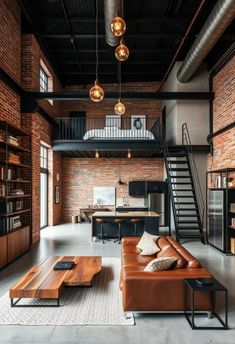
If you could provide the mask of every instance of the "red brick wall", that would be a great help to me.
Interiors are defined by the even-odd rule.
[[[0,3],[0,67],[6,71],[19,85],[21,81],[21,16],[20,9],[16,0],[1,0]]]
[[[213,133],[223,128],[229,124],[235,122],[235,55],[213,79],[213,90],[215,93],[215,98],[213,104]],[[234,152],[235,146],[235,128],[233,128],[221,134],[213,139],[213,145],[214,149],[213,156],[209,156],[208,161],[208,170],[214,169],[231,167],[235,167],[235,156]]]
[[[127,184],[123,186],[116,186],[116,199],[124,196],[128,196],[128,182],[134,180],[163,180],[163,159],[93,159],[63,158],[63,217],[65,221],[70,221],[70,216],[73,214],[78,214],[79,208],[86,207],[90,204],[93,205],[93,186],[115,186],[119,178],[119,165],[121,169],[121,179]],[[133,204],[134,199],[132,199]]]
[[[0,81],[0,120],[2,120],[6,121],[15,126],[20,127],[21,116],[20,111],[20,97],[13,91],[2,81]]]
[[[117,100],[104,99],[99,103],[93,103],[90,99],[82,101],[63,101],[62,106],[61,116],[67,116],[70,111],[86,111],[86,115],[88,118],[91,117],[97,118],[99,116],[109,115],[114,114],[114,107],[117,101]],[[151,99],[145,100],[138,100],[138,99],[130,101],[123,99],[126,108],[126,112],[123,117],[131,115],[147,115],[151,117],[159,117],[161,114],[161,105],[160,101]],[[144,82],[140,83],[127,83],[122,85],[122,90],[131,92],[132,90],[144,92],[148,92],[156,91],[159,87],[159,83],[155,82]],[[118,84],[104,84],[103,87],[105,92],[110,91],[118,91]],[[83,89],[82,87],[74,86],[66,89],[78,91]],[[86,89],[89,95],[89,88],[92,86],[87,86]]]

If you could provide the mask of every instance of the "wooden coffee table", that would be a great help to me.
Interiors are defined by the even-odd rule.
[[[45,258],[39,263],[33,267],[10,289],[9,294],[11,301],[11,307],[60,307],[60,296],[62,288],[66,286],[91,286],[93,277],[102,270],[102,258],[98,256],[50,256]],[[34,298],[55,300],[55,303],[50,304],[28,305],[17,303],[24,298]],[[54,270],[53,268],[58,261],[74,261],[74,267],[70,270]]]

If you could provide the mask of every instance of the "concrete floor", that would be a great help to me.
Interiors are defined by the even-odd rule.
[[[205,246],[199,243],[192,242],[184,244],[187,249],[200,260],[203,265],[215,275],[218,280],[228,288],[229,292],[229,323],[230,329],[226,331],[205,330],[197,331],[191,330],[183,315],[156,314],[142,315],[136,316],[136,326],[109,327],[93,326],[47,326],[43,327],[37,326],[0,326],[0,343],[22,343],[26,344],[31,343],[93,343],[99,344],[138,343],[151,344],[156,343],[160,344],[177,343],[185,344],[218,343],[228,344],[235,343],[235,257],[225,256],[209,246]],[[90,243],[90,224],[74,225],[66,224],[45,229],[41,231],[42,237],[40,244],[34,246],[32,250],[11,264],[0,272],[0,296],[4,294],[14,282],[22,276],[33,264],[46,255],[99,255],[108,257],[119,256],[120,246],[116,243],[109,242],[103,245],[102,243]],[[205,324],[209,321],[205,317]]]

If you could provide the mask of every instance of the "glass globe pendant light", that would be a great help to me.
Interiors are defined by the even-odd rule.
[[[115,104],[114,109],[115,114],[120,115],[126,114],[125,113],[125,106],[121,101],[121,63],[119,63],[119,91],[119,95],[118,102]]]
[[[126,24],[124,20],[121,17],[117,16],[111,21],[110,28],[112,33],[117,37],[122,37],[126,30]]]
[[[98,0],[96,0],[96,79],[94,85],[95,86],[92,86],[89,92],[90,99],[95,102],[100,102],[104,97],[104,91],[99,83],[98,78],[98,39]]]
[[[124,44],[124,41],[122,37],[120,43],[115,50],[115,57],[116,57],[118,61],[122,62],[126,60],[129,56],[129,51],[128,47]]]

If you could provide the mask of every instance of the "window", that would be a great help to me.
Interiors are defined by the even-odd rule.
[[[48,76],[42,67],[40,69],[40,92],[48,92]]]
[[[40,92],[53,92],[53,78],[51,74],[46,66],[42,60],[40,60]],[[53,100],[50,99],[48,100],[51,105],[53,105]]]
[[[48,169],[48,148],[42,145],[41,144],[40,153],[40,167],[43,169]]]

